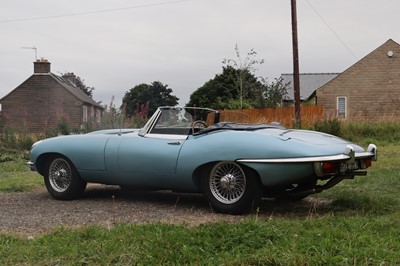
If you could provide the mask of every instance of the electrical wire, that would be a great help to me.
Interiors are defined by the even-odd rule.
[[[175,0],[177,1],[173,1],[157,3],[141,5],[134,6],[128,7],[117,8],[100,10],[83,12],[66,14],[57,15],[43,16],[40,17],[22,18],[4,20],[0,20],[0,23],[5,23],[18,22],[29,21],[46,19],[61,18],[63,17],[80,16],[93,14],[102,13],[120,11],[124,10],[135,9],[151,7],[165,5],[176,4],[184,2],[192,1],[194,0]]]
[[[327,22],[322,16],[310,2],[309,0],[305,0],[308,4],[319,17],[322,21],[335,36],[341,43],[354,57],[354,58],[358,60],[359,59],[355,54],[346,44],[335,31]]]

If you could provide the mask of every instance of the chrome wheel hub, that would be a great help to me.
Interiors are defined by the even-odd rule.
[[[235,176],[232,175],[232,174],[228,174],[224,176],[223,176],[220,181],[221,188],[226,189],[233,189],[235,186]]]

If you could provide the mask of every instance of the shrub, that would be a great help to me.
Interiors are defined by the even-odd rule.
[[[313,124],[312,129],[318,131],[323,132],[337,136],[341,136],[341,122],[337,119],[330,119],[332,120],[328,120],[318,121]]]

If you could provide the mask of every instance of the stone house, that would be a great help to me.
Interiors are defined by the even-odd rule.
[[[38,59],[34,64],[34,73],[20,85],[5,96],[0,99],[1,109],[1,123],[2,127],[32,133],[43,133],[58,127],[62,121],[66,121],[70,127],[80,127],[88,122],[100,122],[102,114],[104,108],[83,92],[75,85],[76,76],[72,73],[67,73],[61,77],[51,73],[50,62],[44,59]]]
[[[350,67],[332,80],[316,90],[315,95],[316,104],[322,106],[326,117],[336,117],[342,119],[354,121],[371,121],[397,119],[400,117],[400,45],[391,39],[390,39]]]

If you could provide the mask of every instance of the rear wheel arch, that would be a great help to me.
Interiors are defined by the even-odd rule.
[[[201,191],[201,179],[203,178],[204,174],[207,174],[218,161],[214,162],[209,162],[199,166],[195,169],[192,175],[193,182],[198,190],[199,191]]]

